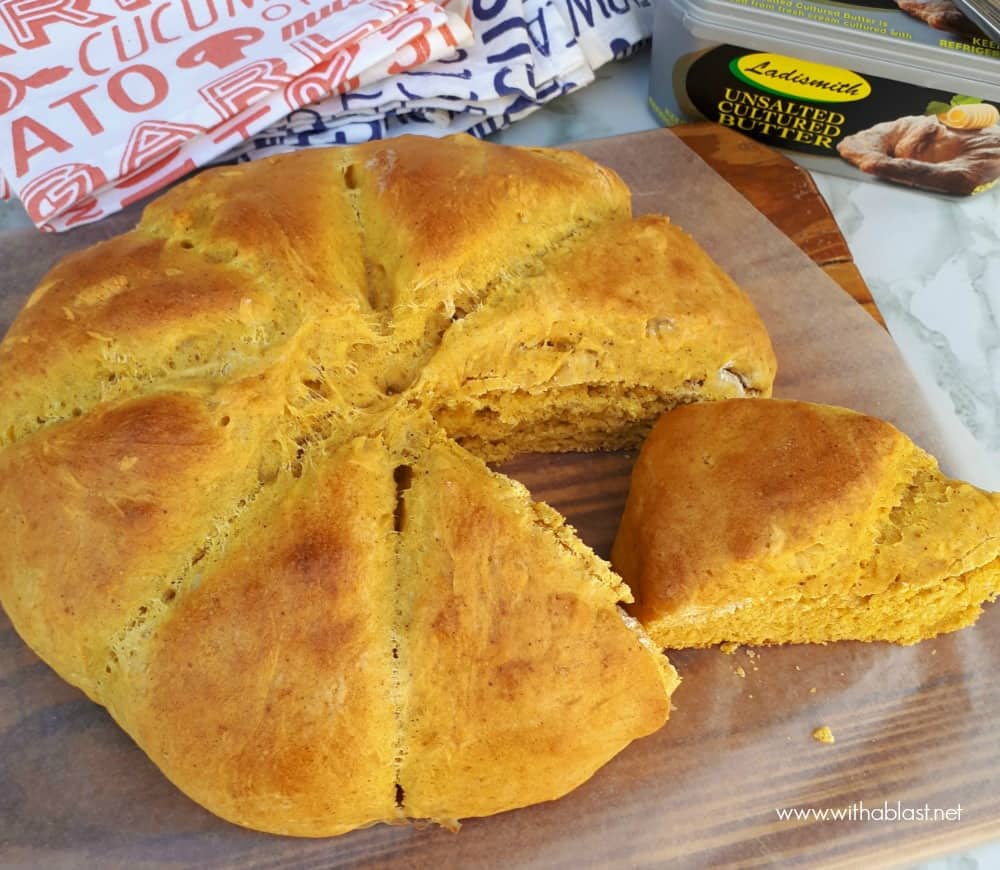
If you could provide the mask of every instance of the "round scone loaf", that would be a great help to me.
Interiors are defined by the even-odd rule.
[[[629,192],[614,174],[574,153],[494,147],[467,138],[404,140],[321,151],[204,172],[148,206],[137,229],[65,259],[44,278],[0,347],[0,597],[18,632],[59,674],[106,708],[177,786],[219,816],[248,827],[291,835],[328,836],[380,821],[431,819],[446,824],[558,797],[583,782],[624,746],[664,724],[677,674],[618,604],[632,600],[628,589],[553,510],[483,463],[524,450],[598,449],[636,444],[662,410],[680,402],[769,393],[775,364],[768,337],[748,300],[693,242],[660,217],[631,218]]]

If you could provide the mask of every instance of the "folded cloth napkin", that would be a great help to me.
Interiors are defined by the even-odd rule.
[[[301,148],[366,141],[408,133],[441,136],[462,131],[484,137],[529,114],[553,98],[588,84],[599,66],[628,53],[650,35],[652,0],[0,0],[0,133],[8,147],[0,147],[0,194],[19,196],[32,219],[44,230],[60,230],[98,219],[148,195],[206,163],[251,159]]]
[[[473,45],[456,51],[452,56],[316,102],[289,115],[232,150],[223,159],[251,159],[305,147],[354,143],[410,133],[439,136],[462,132],[484,137],[531,113],[554,98],[590,83],[596,69],[613,59],[629,55],[649,37],[652,19],[651,0],[475,0],[472,5]]]
[[[301,106],[337,90],[359,87],[366,79],[398,74],[413,65],[447,56],[473,39],[465,17],[429,0],[0,0],[0,191],[20,197],[30,217],[43,229],[59,230],[90,221],[128,205],[213,159]]]

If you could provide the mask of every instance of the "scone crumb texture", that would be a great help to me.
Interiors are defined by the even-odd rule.
[[[824,725],[815,729],[812,733],[812,737],[815,741],[827,744],[835,744],[835,738],[829,726]]]

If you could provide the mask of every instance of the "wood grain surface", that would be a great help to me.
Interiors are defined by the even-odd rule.
[[[688,868],[814,867],[865,868],[899,865],[1000,835],[1000,686],[1000,609],[993,607],[975,628],[912,648],[846,643],[739,651],[730,657],[717,650],[684,651],[670,656],[685,680],[675,695],[676,709],[665,729],[628,747],[589,782],[559,801],[467,822],[457,835],[434,827],[374,827],[331,840],[310,841],[261,835],[219,821],[178,792],[104,712],[62,681],[35,657],[0,616],[0,866],[133,868],[202,867],[280,868],[375,867],[435,868],[664,866]],[[961,460],[942,439],[891,339],[848,295],[667,130],[576,146],[620,172],[633,189],[637,212],[663,211],[693,234],[750,293],[768,326],[779,356],[779,395],[844,404],[889,418],[955,468]],[[568,516],[591,547],[607,555],[626,494],[632,457],[626,454],[523,456],[503,468]],[[106,227],[53,240],[26,235],[0,242],[0,318],[15,310],[59,248],[86,245]],[[776,808],[840,808],[855,803],[963,808],[960,822],[781,821]],[[811,224],[812,255],[839,250],[836,237],[824,231],[823,209],[803,195],[801,207]],[[834,746],[814,742],[811,732],[828,724],[837,738]],[[735,143],[712,146],[719,152],[748,153]]]
[[[810,173],[779,152],[717,124],[705,122],[671,128],[676,135],[781,230],[875,319],[884,326],[884,321],[865,281],[854,263],[850,250],[826,202],[818,190]]]

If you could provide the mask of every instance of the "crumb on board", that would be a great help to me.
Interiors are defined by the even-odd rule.
[[[797,671],[801,671],[801,670],[800,666],[796,665],[795,666],[795,670]]]
[[[817,692],[817,688],[816,687],[811,687],[809,690],[810,695],[811,694],[815,694]]]
[[[757,657],[756,651],[750,648],[746,649],[746,654],[748,658],[753,659]]]
[[[835,738],[829,726],[824,725],[815,729],[812,733],[812,738],[817,741],[822,743],[829,744],[835,743]]]
[[[936,655],[937,651],[936,649],[932,649],[930,654],[933,656]]]
[[[745,678],[746,674],[745,669],[741,666],[737,665],[734,669],[734,673],[741,678]]]
[[[738,650],[740,645],[734,642],[725,642],[720,645],[720,649],[724,654],[728,655],[732,655]]]

